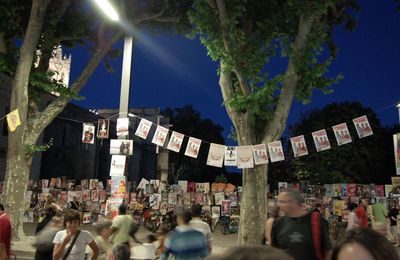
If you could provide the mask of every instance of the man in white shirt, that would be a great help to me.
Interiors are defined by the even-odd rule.
[[[212,233],[209,224],[205,222],[201,219],[202,207],[200,204],[194,204],[191,209],[192,216],[192,220],[189,222],[189,226],[198,231],[204,234],[205,238],[206,237],[209,253],[211,253],[212,247],[211,243],[213,239]]]
[[[113,244],[125,244],[129,246],[130,235],[129,232],[130,232],[133,221],[132,217],[130,215],[126,215],[126,207],[123,202],[119,208],[119,215],[114,218],[112,224],[110,231],[110,239]]]

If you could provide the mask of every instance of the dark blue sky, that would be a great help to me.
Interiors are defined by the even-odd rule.
[[[376,111],[391,104],[400,101],[400,13],[396,12],[395,6],[392,0],[376,1],[360,1],[362,10],[358,13],[359,24],[355,32],[348,32],[338,28],[334,37],[339,49],[338,56],[330,68],[330,73],[335,74],[340,72],[345,76],[340,84],[334,86],[334,94],[324,95],[318,91],[314,91],[311,104],[305,105],[295,102],[290,113],[288,124],[295,123],[302,112],[315,108],[320,108],[332,102],[348,101],[358,101]],[[205,49],[198,40],[189,40],[182,36],[170,35],[155,36],[144,36],[141,42],[137,43],[134,50],[130,107],[180,107],[186,104],[191,104],[201,113],[203,117],[211,119],[225,128],[225,137],[229,131],[231,124],[222,103],[222,96],[218,85],[217,64],[212,62]],[[113,62],[116,73],[112,74],[106,72],[103,64],[99,67],[81,93],[87,99],[76,103],[81,106],[88,108],[117,108],[119,104],[122,59],[118,59]],[[86,50],[77,48],[72,51],[72,63],[71,80],[75,79],[87,62],[89,55]],[[393,108],[377,113],[384,125],[392,125],[398,123],[397,109]],[[122,43],[118,43],[118,47],[122,48]]]

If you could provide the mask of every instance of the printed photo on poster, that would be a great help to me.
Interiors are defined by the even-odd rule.
[[[110,172],[110,176],[122,176],[124,175],[126,160],[126,156],[124,155],[112,155],[111,160]]]
[[[133,140],[127,140],[115,139],[111,139],[110,144],[110,154],[113,155],[132,155],[133,153]]]
[[[220,217],[221,215],[221,207],[219,206],[211,206],[211,217],[214,219],[216,219]]]
[[[268,158],[266,146],[265,144],[260,144],[258,145],[254,145],[252,146],[253,152],[254,164],[256,165],[267,164],[268,162]]]
[[[126,192],[126,183],[125,176],[112,176],[111,178],[112,182],[111,187],[111,197],[114,198],[122,199],[125,198]]]
[[[221,213],[223,216],[231,214],[230,213],[230,200],[223,200],[221,206]]]
[[[117,121],[117,136],[128,136],[129,134],[129,118],[118,118]]]
[[[210,146],[206,164],[210,166],[212,166],[222,168],[223,166],[224,157],[225,151],[225,147],[226,146],[213,143],[211,143]]]
[[[99,119],[98,121],[98,125],[97,138],[100,139],[105,139],[109,138],[109,126],[110,120],[106,119]]]
[[[224,165],[227,166],[237,166],[238,163],[237,158],[237,147],[235,146],[226,146],[225,149]]]
[[[184,136],[183,134],[173,131],[172,133],[168,144],[167,149],[178,153],[180,151],[182,144]]]
[[[152,143],[157,145],[160,146],[164,146],[164,144],[166,140],[169,130],[168,129],[158,125],[152,140]]]
[[[93,144],[94,144],[94,140],[95,126],[93,124],[87,123],[83,123],[82,141],[82,143]]]
[[[312,133],[313,138],[316,148],[317,152],[318,152],[330,149],[331,148],[329,140],[325,129],[323,129]]]
[[[240,169],[248,168],[252,168],[254,167],[253,152],[252,146],[248,145],[250,146],[238,146],[237,149],[237,167]]]
[[[268,149],[270,157],[271,162],[283,161],[285,159],[283,150],[281,141],[276,141],[274,142],[268,143]]]
[[[374,134],[368,120],[367,116],[363,115],[365,116],[363,116],[353,119],[354,126],[355,126],[359,138],[363,138]]]
[[[152,122],[143,118],[142,118],[137,129],[135,133],[136,136],[138,136],[143,139],[146,139],[149,133],[152,123]]]
[[[346,123],[341,123],[343,124],[336,125],[332,127],[335,135],[335,137],[339,146],[349,143],[353,142],[352,141],[348,128]]]
[[[308,151],[304,136],[305,135],[301,135],[299,136],[298,136],[290,138],[291,143],[293,152],[295,157],[298,157],[308,155]]]
[[[197,158],[200,149],[201,141],[200,139],[195,139],[197,138],[190,137],[188,141],[188,143],[185,151],[185,155],[193,158]]]

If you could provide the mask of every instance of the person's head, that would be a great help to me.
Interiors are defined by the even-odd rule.
[[[63,223],[62,218],[55,216],[56,217],[52,217],[50,223],[49,222],[50,226],[61,229],[63,225]]]
[[[191,212],[187,210],[182,207],[180,207],[176,209],[177,223],[179,225],[187,225],[192,218]]]
[[[395,249],[385,237],[376,231],[372,229],[366,228],[356,228],[345,233],[343,237],[337,242],[335,248],[333,249],[332,260],[343,260],[347,259],[358,260],[398,260],[399,257]]]
[[[195,217],[201,217],[202,210],[202,206],[199,204],[193,204],[192,209],[191,207],[192,216]]]
[[[149,234],[146,238],[146,242],[148,243],[152,243],[156,241],[157,239],[155,235],[153,234]]]
[[[320,212],[322,212],[322,205],[319,203],[318,202],[315,206],[315,210],[316,209]]]
[[[276,248],[259,245],[257,246],[241,246],[235,247],[230,250],[227,250],[226,253],[218,255],[214,255],[207,258],[207,260],[221,260],[225,259],[234,260],[242,260],[253,259],[266,260],[270,259],[279,260],[293,260],[293,258],[287,254],[282,250]]]
[[[108,235],[110,227],[111,227],[112,223],[111,221],[105,220],[106,221],[101,221],[96,223],[95,225],[95,229],[96,233],[100,236],[105,237]]]
[[[367,207],[368,205],[368,201],[365,199],[361,199],[360,206]]]
[[[268,218],[269,217],[270,218],[275,218],[275,219],[279,217],[280,212],[280,208],[277,206],[275,206],[271,208],[269,214]]]
[[[358,205],[355,203],[350,203],[349,208],[350,211],[353,211],[357,209]]]
[[[129,260],[130,258],[130,248],[125,244],[114,244],[111,249],[109,249],[106,256],[106,260]]]
[[[3,214],[5,210],[3,205],[0,203],[0,215],[2,212]]]
[[[119,215],[125,215],[126,213],[126,208],[125,203],[122,203],[119,207]]]
[[[302,209],[302,199],[303,201],[301,194],[298,190],[291,188],[287,188],[279,194],[278,199],[278,203],[279,207],[285,215],[290,215],[299,211]]]
[[[80,216],[78,211],[69,209],[69,210],[66,211],[64,215],[64,226],[66,227],[67,231],[72,233],[74,234],[78,229],[80,225]]]
[[[49,218],[51,218],[57,215],[57,206],[53,203],[52,203],[47,206],[46,205],[45,212],[45,216]]]

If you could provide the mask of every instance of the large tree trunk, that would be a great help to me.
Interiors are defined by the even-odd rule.
[[[263,234],[266,218],[265,214],[266,196],[267,170],[268,169],[267,165],[259,165],[252,169],[244,169],[242,178],[243,182],[243,190],[240,209],[240,224],[238,240],[238,244],[243,245],[251,245],[260,244]]]

